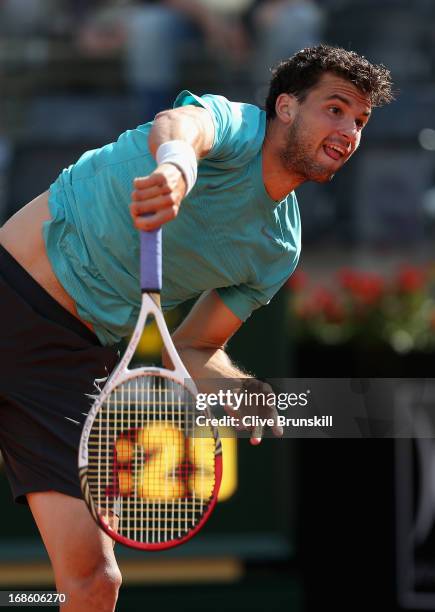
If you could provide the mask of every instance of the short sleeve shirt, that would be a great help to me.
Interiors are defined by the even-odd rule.
[[[296,267],[300,252],[300,219],[296,195],[292,192],[280,202],[273,201],[266,192],[262,177],[262,148],[266,126],[265,112],[254,105],[229,101],[221,96],[209,94],[200,97],[183,90],[176,99],[174,107],[190,104],[204,107],[210,112],[215,128],[214,146],[205,158],[199,161],[197,183],[182,203],[177,217],[163,226],[163,277],[162,304],[164,308],[171,308],[210,289],[216,289],[224,303],[243,321],[255,308],[268,303]],[[50,189],[49,203],[52,219],[43,227],[47,251],[57,277],[76,302],[80,316],[90,321],[103,344],[110,344],[131,333],[140,308],[139,269],[139,240],[129,212],[133,178],[151,173],[157,165],[148,148],[148,137],[152,122],[123,133],[116,142],[86,153],[73,165],[63,171]]]

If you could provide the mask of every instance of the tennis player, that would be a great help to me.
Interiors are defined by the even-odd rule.
[[[94,381],[106,377],[118,358],[113,345],[132,331],[140,307],[138,229],[149,230],[163,225],[163,306],[168,309],[192,297],[200,297],[173,337],[185,366],[195,379],[247,378],[228,358],[224,346],[253,310],[268,303],[296,267],[300,251],[300,221],[295,189],[305,181],[328,182],[358,147],[372,108],[392,100],[390,75],[386,67],[373,65],[353,52],[322,45],[301,51],[274,69],[264,112],[254,105],[230,102],[220,95],[197,96],[184,90],[177,98],[173,109],[160,112],[153,121],[121,135],[116,142],[84,154],[77,163],[64,170],[46,193],[40,195],[11,218],[0,231],[1,335],[0,440],[7,474],[16,502],[28,503],[52,561],[57,589],[69,597],[63,610],[113,611],[121,580],[110,539],[96,527],[82,499],[77,474],[77,449],[83,421],[89,407]],[[252,432],[254,443],[261,439],[261,431]]]

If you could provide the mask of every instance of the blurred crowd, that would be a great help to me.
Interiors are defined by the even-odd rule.
[[[97,65],[105,60],[119,62],[122,85],[141,101],[144,112],[151,114],[170,103],[177,89],[189,73],[204,64],[209,77],[214,76],[217,85],[227,78],[241,79],[248,95],[258,102],[269,79],[271,66],[299,49],[325,40],[353,47],[376,61],[382,61],[391,68],[395,78],[427,78],[435,74],[435,3],[431,0],[415,0],[412,4],[405,0],[0,0],[0,77],[5,59],[17,58],[21,53],[29,64],[54,61],[60,55],[64,60],[81,58]]]
[[[186,65],[194,66],[208,57],[214,70],[242,75],[246,83],[256,89],[267,83],[269,76],[268,70],[278,59],[290,55],[296,50],[321,41],[324,11],[316,0],[146,0],[139,1],[127,0],[0,0],[0,37],[26,39],[31,36],[40,41],[39,46],[34,46],[33,53],[41,55],[41,40],[69,43],[74,53],[91,60],[106,58],[120,58],[122,64],[124,84],[140,101],[145,113],[152,114],[169,104],[180,82]]]
[[[0,0],[0,218],[30,197],[19,177],[20,162],[29,173],[28,158],[33,160],[34,181],[51,179],[51,168],[70,161],[78,152],[114,138],[126,128],[150,120],[159,110],[170,107],[178,90],[186,88],[200,94],[208,92],[263,105],[272,67],[278,61],[304,47],[323,42],[347,47],[391,68],[398,101],[376,114],[365,132],[363,152],[329,188],[304,185],[300,194],[311,202],[304,219],[305,240],[339,235],[341,240],[423,244],[426,235],[435,232],[435,209],[432,205],[434,184],[435,32],[435,0],[245,0]],[[37,157],[31,146],[41,146]],[[40,159],[42,168],[36,168],[34,159]]]

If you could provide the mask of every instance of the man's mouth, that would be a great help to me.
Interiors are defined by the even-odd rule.
[[[333,143],[323,144],[323,149],[327,156],[336,161],[337,161],[345,157],[347,153],[347,148],[341,145]]]

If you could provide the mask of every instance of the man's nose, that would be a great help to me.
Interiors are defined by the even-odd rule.
[[[346,138],[347,142],[353,146],[356,144],[359,132],[355,122],[349,120],[344,123],[341,129],[341,133],[344,138]]]

